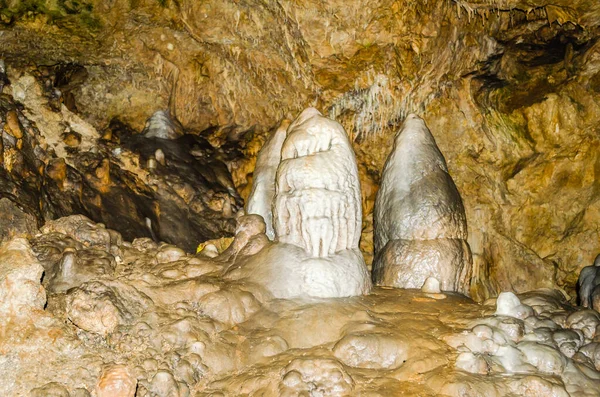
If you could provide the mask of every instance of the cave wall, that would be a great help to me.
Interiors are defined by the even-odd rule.
[[[72,63],[84,66],[88,76],[68,87],[80,115],[99,130],[116,117],[140,131],[146,118],[156,110],[169,108],[189,131],[205,136],[214,146],[237,145],[244,155],[227,163],[241,195],[248,193],[256,154],[267,134],[284,118],[293,118],[303,107],[316,106],[342,123],[353,139],[361,176],[365,217],[361,246],[368,259],[372,246],[372,208],[380,174],[394,135],[405,116],[412,111],[425,118],[443,153],[465,204],[475,271],[471,293],[480,300],[506,289],[520,292],[539,287],[560,287],[571,293],[581,267],[591,264],[600,247],[598,188],[600,93],[600,47],[597,43],[600,7],[596,1],[531,0],[473,1],[297,1],[246,0],[234,1],[95,1],[79,3],[7,0],[0,1],[0,32],[3,42],[0,54],[15,74],[30,67]]]

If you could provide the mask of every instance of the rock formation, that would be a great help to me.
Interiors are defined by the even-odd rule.
[[[592,308],[597,311],[600,311],[600,255],[596,256],[593,266],[584,267],[579,275],[578,286],[579,303],[586,308]]]
[[[141,133],[147,138],[152,138],[167,139],[171,140],[179,138],[185,134],[184,130],[180,123],[176,119],[172,118],[169,111],[156,111],[147,121],[144,129]]]
[[[375,257],[373,265],[373,280],[375,284],[400,288],[422,288],[429,276],[439,280],[441,290],[468,293],[472,262],[471,255],[467,241],[467,227],[465,213],[460,195],[448,171],[445,160],[423,120],[414,115],[409,115],[397,135],[393,149],[385,164],[374,210],[374,239]]]
[[[591,308],[573,307],[578,278],[592,308],[597,286],[597,265],[580,274],[600,250],[599,154],[600,150],[600,3],[596,0],[466,0],[444,1],[370,0],[318,0],[92,1],[0,0],[0,287],[0,396],[135,397],[300,396],[600,396],[600,314]],[[367,289],[364,267],[354,239],[362,231],[360,246],[369,267],[373,250],[373,210],[384,166],[401,121],[412,111],[424,115],[463,201],[473,262],[470,293],[481,305],[448,290],[438,273],[416,283],[416,289],[371,288],[369,295],[348,296]],[[301,133],[289,141],[292,152],[254,173],[258,152],[278,123],[313,105],[346,130],[355,154],[362,193],[362,223],[344,211],[355,203],[354,167],[348,162],[330,169],[326,159],[350,159],[346,145],[294,159],[296,149],[303,154],[323,149],[321,141]],[[425,239],[387,236],[390,259],[415,252],[444,261],[453,272],[458,267],[466,229],[460,237]],[[243,201],[251,191],[253,176],[259,191],[268,194],[259,213],[241,216]],[[291,182],[294,192],[277,178],[277,167]],[[308,112],[302,126],[318,118]],[[419,214],[416,204],[406,213]]]
[[[278,241],[303,248],[314,257],[327,257],[339,251],[357,249],[360,237],[362,214],[360,186],[354,153],[342,126],[338,123],[324,117],[313,107],[302,112],[288,129],[288,135],[282,148],[282,160],[277,171],[276,193],[273,207],[275,231]]]
[[[281,161],[281,153],[283,144],[286,137],[286,131],[289,125],[289,121],[284,121],[266,142],[258,154],[255,168],[252,189],[247,201],[246,210],[247,214],[256,214],[263,217],[266,227],[266,234],[272,241],[275,236],[272,214],[272,206],[274,201],[276,176],[277,169]]]
[[[27,240],[22,238],[16,238],[0,245],[0,314],[1,322],[10,322],[11,317],[27,316],[33,311],[43,309],[46,302],[46,292],[40,284],[43,268],[33,253]]]
[[[0,124],[6,132],[0,140],[0,166],[0,197],[5,197],[0,205],[8,214],[0,236],[11,228],[13,234],[32,233],[37,225],[57,217],[80,214],[119,230],[128,240],[144,236],[178,244],[190,252],[195,250],[199,242],[221,236],[223,232],[233,234],[235,226],[234,214],[243,206],[225,163],[217,158],[226,155],[222,149],[215,149],[203,138],[193,135],[183,135],[183,130],[164,112],[158,112],[149,121],[145,134],[139,134],[115,120],[100,132],[64,107],[58,112],[51,111],[47,92],[31,74],[12,81],[13,93],[22,103],[15,102],[14,96],[4,95],[0,97],[0,118],[7,121]],[[20,210],[29,215],[20,217],[20,230],[11,226],[17,222],[6,200],[17,204]]]
[[[348,139],[341,125],[324,117],[313,107],[302,112],[289,127],[281,151],[281,161],[277,169],[272,209],[275,237],[275,243],[266,245],[257,254],[239,258],[226,276],[231,279],[247,279],[264,286],[277,298],[305,297],[343,297],[365,294],[370,290],[371,285],[363,257],[358,248],[361,230],[361,198],[356,161]],[[256,180],[262,183],[260,172],[264,170],[275,176],[266,168],[257,169]]]

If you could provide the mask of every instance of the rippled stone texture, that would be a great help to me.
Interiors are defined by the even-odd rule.
[[[270,245],[260,216],[248,215],[238,226],[241,243],[214,259],[188,254],[173,245],[158,244],[146,238],[129,242],[117,239],[109,248],[102,244],[87,248],[82,242],[99,241],[100,226],[88,223],[75,234],[78,240],[49,226],[33,241],[34,251],[19,238],[0,246],[0,335],[0,395],[65,396],[69,397],[131,395],[133,389],[138,397],[165,396],[263,395],[274,396],[307,393],[331,396],[374,395],[464,396],[466,392],[495,397],[510,395],[597,397],[600,389],[600,349],[598,341],[599,313],[572,307],[558,291],[542,290],[520,295],[508,294],[480,305],[458,294],[448,292],[443,300],[417,290],[374,288],[368,295],[336,299],[276,299],[260,285],[221,277],[222,271],[240,266],[239,258],[254,245],[257,236]],[[90,261],[111,257],[118,264],[111,274],[100,274],[67,292],[47,291],[47,301],[40,279],[43,266],[66,253],[90,255]],[[73,224],[72,219],[60,219],[55,225]]]
[[[393,149],[385,165],[374,209],[374,239],[375,257],[373,265],[373,280],[376,284],[401,288],[422,288],[428,278],[433,277],[439,281],[441,290],[468,293],[471,273],[472,260],[467,240],[467,226],[465,213],[460,195],[448,171],[445,161],[424,121],[415,115],[409,115],[397,135]]]

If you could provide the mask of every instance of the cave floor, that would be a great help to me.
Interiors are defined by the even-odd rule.
[[[596,328],[600,322],[599,313],[570,306],[559,291],[543,290],[519,295],[519,305],[498,316],[495,299],[481,304],[454,293],[427,294],[420,291],[375,287],[369,295],[349,298],[288,300],[274,299],[262,286],[243,281],[226,281],[220,275],[230,265],[217,258],[188,254],[177,247],[143,238],[129,243],[81,216],[54,220],[32,239],[0,245],[0,258],[15,270],[10,283],[4,283],[5,303],[0,321],[0,395],[63,396],[411,396],[600,396],[600,352]],[[28,276],[29,269],[37,268],[38,273]],[[42,284],[36,283],[43,268]],[[21,285],[20,277],[30,277]]]

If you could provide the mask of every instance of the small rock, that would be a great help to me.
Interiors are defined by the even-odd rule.
[[[530,306],[522,305],[518,297],[514,293],[510,292],[503,292],[498,296],[496,304],[497,306],[496,315],[507,316],[523,319],[533,315],[533,310]]]
[[[43,272],[43,268],[34,255],[27,240],[20,238],[16,238],[0,245],[0,320],[10,315],[25,315],[34,309],[43,309],[46,302],[46,296],[45,291],[40,282]]]
[[[68,390],[61,384],[56,382],[52,382],[38,388],[33,389],[29,392],[31,397],[70,397]]]
[[[422,292],[426,293],[437,294],[441,292],[440,288],[440,284],[438,280],[434,277],[428,277],[425,281],[421,289],[423,291]]]
[[[6,241],[16,237],[32,238],[38,231],[36,218],[34,216],[27,213],[20,208],[12,201],[7,198],[2,198],[0,201],[0,213],[2,217],[0,221],[0,242]]]
[[[257,299],[249,292],[233,288],[226,290],[221,290],[211,293],[205,295],[199,300],[198,305],[204,314],[215,320],[230,326],[244,322],[260,309],[261,306]]]
[[[104,282],[94,281],[83,284],[79,287],[69,291],[66,301],[66,310],[68,318],[78,327],[86,331],[99,334],[105,336],[113,332],[119,325],[129,323],[148,308],[152,303],[150,299],[132,287],[118,282]]]
[[[185,257],[186,253],[181,249],[175,246],[170,245],[166,245],[161,247],[159,251],[156,255],[156,260],[157,258],[158,263],[167,263],[174,262],[181,259],[181,258]]]
[[[137,380],[131,373],[127,366],[114,364],[104,368],[101,376],[96,387],[96,393],[97,397],[134,397],[137,384]]]
[[[348,366],[361,368],[384,369],[395,369],[401,366],[408,357],[408,346],[401,340],[388,335],[374,334],[347,335],[336,344],[333,350],[335,356]]]

